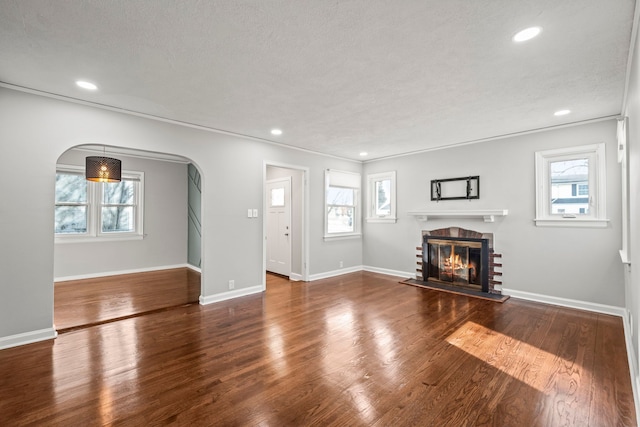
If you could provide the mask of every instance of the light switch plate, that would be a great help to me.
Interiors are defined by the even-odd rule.
[[[249,208],[247,212],[247,216],[248,218],[252,218],[253,216],[253,210]]]
[[[253,209],[253,217],[257,218],[258,216],[258,209]]]

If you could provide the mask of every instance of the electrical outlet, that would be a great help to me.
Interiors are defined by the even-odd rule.
[[[235,288],[235,281],[233,280],[229,280],[228,285],[229,289],[232,290]]]
[[[339,263],[339,267],[342,268],[343,268],[343,261],[340,261]]]

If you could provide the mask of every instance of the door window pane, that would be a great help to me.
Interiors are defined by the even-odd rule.
[[[271,190],[271,207],[280,207],[285,206],[285,189],[283,188],[274,188],[272,189]]]

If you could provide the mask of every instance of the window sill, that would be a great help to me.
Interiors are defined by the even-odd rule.
[[[104,242],[115,242],[126,241],[143,240],[145,236],[137,234],[133,235],[129,234],[130,235],[106,236],[65,236],[61,237],[57,236],[55,238],[55,243],[58,244],[89,243]]]
[[[397,218],[395,217],[370,217],[365,220],[369,223],[395,223],[397,222]]]
[[[331,235],[325,235],[324,237],[324,241],[344,240],[355,239],[359,239],[363,236],[362,235],[361,233],[355,233],[351,234]]]
[[[537,217],[534,221],[536,226],[541,227],[562,227],[571,228],[575,227],[590,228],[606,228],[609,223],[610,219],[592,219],[570,218],[557,219],[555,218],[547,218],[543,219]]]

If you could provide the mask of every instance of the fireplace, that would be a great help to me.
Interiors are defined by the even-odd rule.
[[[422,258],[421,269],[418,269],[419,277],[422,281],[458,287],[480,292],[500,294],[500,290],[496,289],[496,285],[501,285],[500,281],[495,280],[495,276],[501,276],[501,272],[496,271],[496,267],[503,266],[494,261],[502,256],[493,252],[493,233],[479,233],[481,232],[454,227],[428,231],[423,231],[423,239],[422,248],[418,247],[419,252],[418,256]]]
[[[476,290],[488,292],[488,239],[477,239],[445,237],[434,237],[425,236],[423,247],[423,270],[426,274],[427,281],[433,281],[465,287]]]

